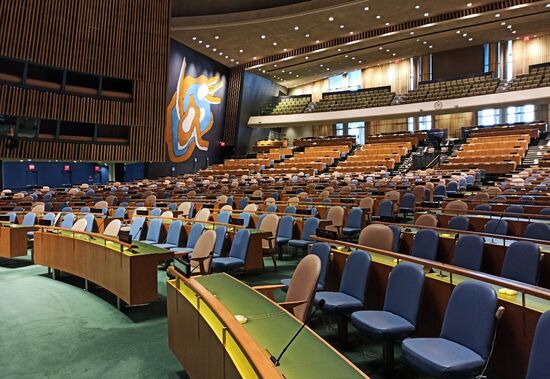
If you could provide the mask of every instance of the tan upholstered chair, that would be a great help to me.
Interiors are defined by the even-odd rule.
[[[230,211],[230,213],[233,209],[233,207],[231,205],[227,204],[223,206],[220,209],[220,211]]]
[[[331,221],[331,225],[326,227],[325,229],[333,231],[340,235],[344,224],[344,215],[345,211],[343,207],[339,206],[333,206],[329,208],[326,218]]]
[[[253,203],[246,205],[243,210],[245,212],[253,212],[257,211],[258,206],[255,204],[251,204]]]
[[[121,226],[121,220],[117,219],[113,219],[107,226],[104,231],[103,234],[107,236],[111,236],[114,237],[118,236]]]
[[[32,207],[31,212],[32,213],[40,214],[44,212],[45,211],[45,207],[44,204],[39,203],[41,204],[36,204]]]
[[[269,206],[270,205],[274,205],[276,204],[276,200],[274,198],[270,197],[265,200],[265,204]]]
[[[262,239],[262,250],[264,256],[270,256],[272,259],[275,271],[277,271],[277,265],[275,256],[276,254],[276,238],[278,229],[279,221],[279,217],[275,214],[269,214],[264,217],[260,226],[260,230],[270,232],[271,236]]]
[[[194,218],[195,221],[208,221],[210,218],[211,213],[210,209],[206,208],[201,208]]]
[[[491,196],[499,195],[502,191],[499,187],[492,186],[494,187],[490,187],[487,189],[487,193]]]
[[[174,218],[173,212],[169,210],[165,211],[159,216],[162,218]]]
[[[367,209],[372,211],[374,203],[374,199],[370,197],[366,197],[366,198],[361,199],[359,205],[360,208]]]
[[[108,205],[109,206],[113,206],[116,199],[116,196],[112,195],[108,195],[110,196],[107,196],[106,201]]]
[[[183,213],[180,214],[185,217],[187,217],[189,214],[190,209],[192,204],[190,203],[192,202],[182,202],[178,207],[178,211]]]
[[[107,201],[101,200],[103,201],[99,201],[95,203],[94,208],[108,208],[109,205]]]
[[[217,203],[223,204],[227,204],[228,198],[226,195],[220,195],[217,200],[219,202]]]
[[[455,200],[450,202],[445,206],[445,210],[456,210],[463,211],[468,210],[468,204],[461,200]]]
[[[391,229],[387,225],[379,224],[370,224],[362,230],[359,236],[358,240],[358,244],[369,247],[388,251],[392,251],[393,243],[393,233]]]
[[[148,207],[154,207],[157,199],[155,195],[150,195],[146,197],[145,202],[145,206]]]
[[[290,197],[288,200],[288,205],[291,206],[297,206],[299,204],[300,200],[298,197],[294,196],[295,197]]]
[[[426,187],[422,185],[418,185],[413,188],[413,192],[415,199],[415,203],[421,203],[424,201],[425,191]]]
[[[433,227],[437,227],[438,221],[436,217],[432,214],[424,214],[422,215],[416,219],[415,224],[415,225],[420,226]]]
[[[319,278],[321,270],[321,260],[315,255],[309,254],[300,261],[293,274],[287,292],[286,297],[284,302],[279,304],[301,321],[304,321],[309,314]],[[263,286],[254,287],[258,292],[262,293],[271,299],[274,300],[273,292],[278,289],[282,289],[286,285],[267,285]]]
[[[216,240],[216,232],[213,230],[208,230],[201,234],[196,243],[192,253],[192,257],[189,259],[191,275],[205,275],[210,273],[212,258]],[[183,255],[189,253],[177,253],[175,255]]]
[[[79,232],[84,232],[87,226],[87,222],[86,219],[80,219],[76,221],[71,228],[71,230]]]

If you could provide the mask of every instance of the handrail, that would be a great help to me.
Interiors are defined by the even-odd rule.
[[[478,216],[493,216],[518,218],[522,218],[542,220],[546,220],[550,221],[550,216],[546,215],[523,213],[519,213],[491,211],[466,210],[452,209],[430,208],[417,207],[419,208],[415,208],[415,213],[423,212],[432,213],[436,210],[441,212],[437,214],[465,215]]]
[[[118,238],[98,233],[89,232],[81,231],[77,231],[70,229],[58,227],[50,226],[38,225],[34,225],[34,227],[39,229],[43,232],[54,230],[72,233],[77,234],[86,235],[94,239],[101,239],[107,241],[116,243],[128,248],[132,248],[132,244],[123,242],[118,239]]]
[[[328,244],[343,246],[354,249],[370,252],[394,258],[398,260],[402,260],[422,265],[428,268],[439,270],[467,277],[471,279],[477,280],[489,283],[509,289],[515,290],[522,293],[538,297],[550,301],[550,291],[539,287],[527,284],[522,284],[516,281],[501,278],[496,276],[462,268],[452,265],[415,257],[411,256],[352,243],[313,236],[312,239],[316,241],[330,243]],[[525,300],[523,297],[523,304]]]

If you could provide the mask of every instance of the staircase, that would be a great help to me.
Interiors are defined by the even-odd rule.
[[[529,146],[527,153],[523,160],[522,165],[524,168],[529,166],[538,164],[538,161],[544,154],[548,150],[548,146],[550,143],[548,137],[544,139],[541,139],[537,145]]]

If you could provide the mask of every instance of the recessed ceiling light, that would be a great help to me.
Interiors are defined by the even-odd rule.
[[[199,40],[198,43],[201,44],[204,42],[201,40]]]
[[[258,58],[256,57],[254,55],[253,60],[256,60]]]
[[[390,49],[386,49],[386,52],[390,52]]]
[[[339,49],[336,51],[341,52],[341,48],[337,48]]]
[[[472,41],[474,39],[471,37],[467,40]]]
[[[291,70],[290,72],[289,70],[289,74],[292,74]]]
[[[516,34],[518,32],[515,30],[511,32],[513,33],[511,34]]]
[[[236,63],[237,64],[239,64],[238,60]]]
[[[510,29],[512,28],[512,25],[508,25],[507,28]]]
[[[214,52],[218,50],[215,48],[212,49]]]
[[[411,30],[410,35],[414,35],[415,33],[416,32],[412,31]]]
[[[298,31],[300,29],[299,26],[295,26],[294,29],[296,31]]]
[[[328,20],[332,22],[333,20],[334,22],[334,19],[331,15],[331,18],[330,16]]]
[[[310,37],[310,34],[306,34],[305,37],[308,38]]]
[[[214,38],[217,40],[220,38],[217,34]]]
[[[239,52],[242,53],[245,51],[242,49],[240,49]]]
[[[503,26],[506,25],[506,22],[501,22],[502,27]]]
[[[228,56],[226,54],[225,59],[228,59]]]
[[[383,47],[381,46],[380,45],[379,50],[383,50]]]
[[[222,56],[223,54],[223,52],[220,52],[219,55]]]
[[[363,62],[360,60],[357,62],[361,64]]]
[[[420,5],[415,5],[415,9],[419,9],[420,7]]]
[[[550,8],[550,4],[549,2],[546,6],[546,8]]]
[[[388,26],[391,24],[388,22],[386,22],[385,25]]]
[[[423,41],[423,44],[427,44],[427,41]]]
[[[342,29],[344,28],[344,25],[342,25],[338,26]]]
[[[392,56],[396,56],[396,53],[393,53]]]
[[[368,11],[370,9],[367,5],[365,8],[364,6],[364,11]]]
[[[433,46],[431,45],[429,46],[430,50]]]
[[[352,56],[352,60],[355,60],[357,58],[353,57]]]
[[[232,58],[229,60],[232,62],[234,62],[234,59]]]
[[[283,73],[285,73],[285,70],[280,71]]]
[[[457,29],[456,34],[460,34],[461,32],[462,31],[458,30]]]
[[[331,68],[326,68],[327,71],[331,70],[329,69]]]
[[[320,40],[316,40],[315,43],[320,43]]]
[[[266,36],[265,35],[261,35],[261,39],[266,39]]]
[[[323,64],[320,64],[320,67],[323,67]]]
[[[307,56],[306,55],[305,60],[308,60],[310,58]]]
[[[428,17],[429,15],[429,13],[427,12],[423,14],[425,15],[423,16]]]
[[[350,31],[349,34],[352,35],[353,33],[353,31]]]
[[[277,46],[277,42],[273,42],[273,46]]]
[[[274,64],[274,67],[278,67],[278,65],[276,64]]]
[[[208,48],[211,46],[208,44],[206,44],[205,47]]]
[[[471,7],[472,5],[472,3],[467,3],[467,7]]]
[[[193,40],[196,40],[198,38],[196,37],[192,37]]]
[[[496,19],[497,18],[501,16],[500,13],[496,13],[498,14],[495,14]]]
[[[380,19],[381,17],[382,16],[378,15],[377,14],[376,19]]]
[[[350,55],[345,55],[345,58],[348,58],[349,56]]]
[[[465,37],[469,34],[465,33],[461,35],[463,36],[464,37]]]
[[[297,79],[299,76],[300,75],[296,75]]]
[[[289,49],[286,48],[282,50],[284,51],[285,52]]]

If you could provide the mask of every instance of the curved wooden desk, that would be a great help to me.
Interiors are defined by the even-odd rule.
[[[285,354],[276,368],[270,359],[270,353],[277,356],[299,327],[300,322],[278,305],[238,280],[226,274],[216,274],[200,277],[186,278],[171,270],[177,278],[167,282],[168,322],[169,347],[192,378],[301,378],[367,378],[349,361],[308,328],[304,329]],[[243,315],[249,320],[244,324],[240,324],[234,316]]]
[[[158,299],[157,284],[157,263],[174,257],[172,252],[154,246],[138,242],[130,244],[121,243],[118,239],[92,233],[74,232],[70,230],[58,228],[44,228],[34,233],[34,263],[49,267],[81,277],[106,289],[129,305],[137,305],[153,302]]]

